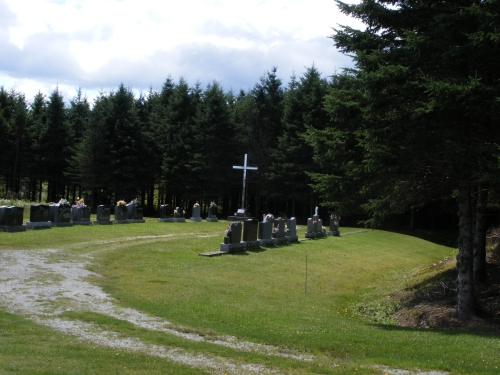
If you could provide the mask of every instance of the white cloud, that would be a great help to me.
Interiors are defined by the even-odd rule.
[[[131,82],[142,87],[161,86],[168,75],[183,76],[192,83],[199,79],[204,85],[215,79],[221,79],[224,88],[247,89],[256,83],[259,77],[273,66],[277,66],[285,79],[291,75],[293,69],[299,74],[313,63],[326,74],[333,74],[332,70],[349,64],[349,60],[336,51],[327,37],[338,23],[354,23],[340,14],[332,0],[249,0],[242,2],[231,0],[187,0],[183,1],[135,0],[0,0],[0,12],[6,6],[9,10],[7,20],[0,19],[0,47],[9,50],[9,60],[0,58],[0,86],[19,82],[37,82],[44,87],[61,81],[65,85],[82,86],[86,90],[96,90],[104,85],[117,85],[121,82]]]

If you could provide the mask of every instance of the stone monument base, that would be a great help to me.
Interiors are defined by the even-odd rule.
[[[72,223],[75,225],[88,225],[86,226],[92,225],[92,222],[89,220],[85,221],[73,221]]]
[[[127,219],[123,219],[125,220],[113,220],[113,223],[118,224],[127,224],[131,222]]]
[[[288,236],[284,237],[287,238],[288,242],[289,243],[294,242],[298,242],[299,240],[298,236]]]
[[[202,221],[201,217],[191,217],[190,220],[192,222],[200,222]]]
[[[54,223],[53,221],[53,226],[62,227],[66,227],[73,226],[73,223],[71,222],[64,222]]]
[[[230,253],[243,252],[245,251],[245,244],[241,242],[239,243],[227,244],[221,243],[220,246],[220,252]]]
[[[218,222],[218,218],[216,217],[207,217],[206,220],[206,222]]]
[[[96,220],[92,223],[102,225],[110,225],[114,223],[110,220]]]
[[[274,244],[277,245],[287,244],[288,242],[288,241],[287,237],[275,237],[274,239],[273,237]]]
[[[312,239],[317,238],[326,237],[326,232],[324,231],[320,232],[313,232],[307,233],[305,234],[305,238],[310,238]]]
[[[1,226],[4,232],[17,232],[24,231],[27,229],[26,225],[11,225],[13,226],[7,225],[3,225],[5,226]]]
[[[127,221],[130,223],[145,223],[145,219],[128,219]]]
[[[27,228],[30,229],[39,229],[50,228],[54,225],[53,224],[51,221],[43,222],[32,222],[28,221],[26,224]]]
[[[256,241],[244,241],[240,242],[243,243],[245,247],[246,251],[247,250],[253,249],[260,248],[260,243],[257,239]]]
[[[260,244],[260,246],[266,246],[275,245],[275,242],[273,238],[269,238],[271,239],[258,239],[258,241]]]
[[[158,222],[185,222],[185,218],[160,218],[159,217]]]
[[[340,236],[340,235],[339,231],[328,231],[327,234],[327,236]]]

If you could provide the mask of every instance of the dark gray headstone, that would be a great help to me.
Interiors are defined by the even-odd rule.
[[[97,208],[96,216],[96,220],[99,221],[110,221],[111,217],[111,209],[109,205],[99,205]]]
[[[199,222],[201,221],[201,207],[199,206],[193,206],[192,209],[192,215],[190,219],[190,221]]]
[[[208,218],[217,218],[217,206],[210,206],[208,210]]]
[[[224,238],[224,243],[227,244],[237,244],[241,242],[242,227],[241,222],[234,222],[229,224],[227,232],[225,237]]]
[[[49,206],[47,205],[39,204],[35,204],[30,207],[30,222],[48,222],[49,220]]]
[[[128,211],[126,205],[117,205],[115,206],[114,215],[114,221],[118,223],[123,223],[127,222]]]
[[[332,236],[338,236],[340,235],[339,230],[339,217],[335,215],[331,215],[330,217],[329,230],[327,234],[327,235]]]
[[[170,218],[173,216],[173,212],[172,208],[169,204],[165,204],[160,206],[160,218]]]
[[[255,241],[257,240],[258,230],[258,221],[255,219],[249,219],[244,221],[243,236],[243,241]]]
[[[51,220],[55,225],[60,226],[68,226],[72,225],[71,218],[71,206],[68,204],[58,204],[50,205],[49,212],[49,216],[53,215],[53,220]]]
[[[273,226],[273,222],[271,221],[261,221],[263,222],[259,222],[258,233],[258,239],[266,240],[272,238]]]
[[[285,236],[285,220],[280,217],[274,220],[274,224],[273,237],[276,238],[284,238]]]
[[[293,217],[287,220],[287,229],[285,235],[288,239],[288,242],[293,242],[298,241],[298,238],[296,228],[296,219],[297,218]]]

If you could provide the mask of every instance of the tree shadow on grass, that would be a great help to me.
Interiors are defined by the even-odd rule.
[[[404,229],[384,228],[380,228],[390,232],[397,233],[419,238],[433,243],[448,247],[457,248],[458,244],[458,232],[450,231],[451,232],[439,231],[434,231],[416,230]]]

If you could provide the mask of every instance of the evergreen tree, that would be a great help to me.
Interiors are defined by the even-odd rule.
[[[145,136],[139,120],[133,92],[125,88],[122,83],[118,90],[110,95],[110,114],[109,123],[111,126],[111,175],[112,179],[111,184],[115,193],[115,198],[129,200],[139,198],[141,191],[147,187],[146,169],[144,167],[146,163]]]
[[[58,201],[62,197],[67,197],[68,192],[64,172],[67,168],[67,162],[69,155],[70,134],[66,119],[67,117],[66,109],[63,97],[57,87],[50,96],[47,108],[47,120],[46,125],[41,134],[40,141],[40,153],[44,176],[48,183],[48,200],[53,202]]]
[[[499,62],[497,29],[499,7],[496,1],[392,1],[389,8],[386,1],[366,0],[356,5],[348,5],[337,1],[342,11],[365,22],[368,28],[362,31],[343,26],[333,37],[336,45],[342,52],[352,54],[356,63],[356,68],[348,72],[341,82],[349,82],[347,95],[342,96],[342,85],[333,90],[326,104],[338,129],[321,132],[312,131],[310,140],[317,150],[322,143],[335,149],[334,142],[352,142],[362,156],[350,164],[342,164],[351,181],[363,181],[362,193],[372,214],[382,216],[401,209],[406,203],[428,201],[441,192],[449,194],[456,190],[460,223],[459,254],[457,258],[459,295],[456,315],[464,320],[474,317],[474,290],[472,280],[472,221],[471,186],[479,182],[485,172],[477,166],[488,164],[488,156],[496,152],[491,141],[495,135],[493,122],[498,105],[498,68]],[[348,119],[342,128],[341,119]],[[334,139],[326,139],[331,134]]]

